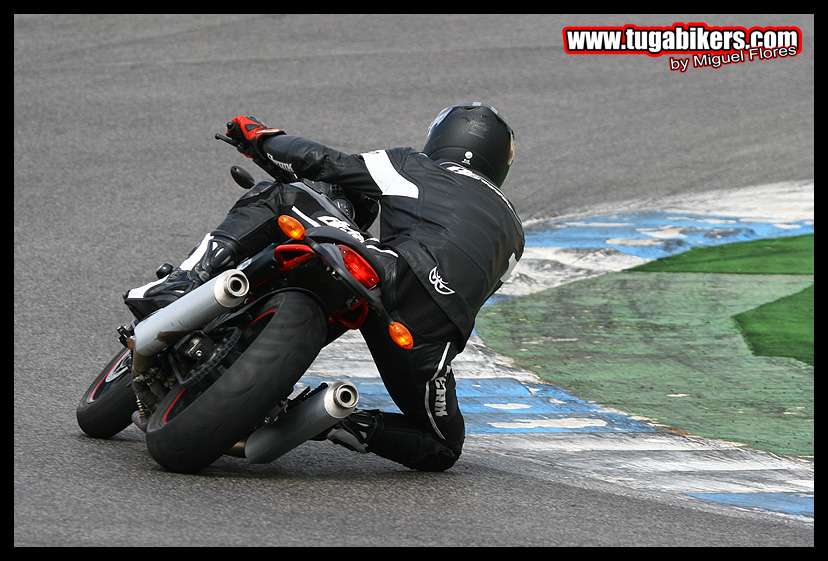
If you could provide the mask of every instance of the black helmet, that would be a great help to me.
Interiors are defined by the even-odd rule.
[[[515,154],[514,133],[511,128],[493,107],[484,105],[480,102],[447,106],[437,116],[429,127],[423,152],[434,160],[447,160],[464,165],[482,174],[500,187],[507,175]]]

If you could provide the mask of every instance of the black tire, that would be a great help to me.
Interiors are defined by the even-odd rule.
[[[131,415],[137,408],[136,398],[132,388],[132,377],[130,363],[130,350],[123,349],[115,355],[98,375],[82,397],[77,407],[76,414],[78,424],[84,433],[95,438],[110,438],[131,424]],[[114,376],[107,380],[110,375]]]
[[[248,435],[284,397],[288,395],[323,347],[327,333],[326,318],[318,303],[309,295],[296,291],[276,293],[266,304],[267,323],[249,345],[215,382],[200,393],[198,387],[175,386],[161,401],[148,422],[146,440],[150,454],[160,465],[172,472],[194,473],[210,465],[234,444]]]

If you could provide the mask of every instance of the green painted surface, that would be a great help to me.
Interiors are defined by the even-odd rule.
[[[797,293],[763,305],[749,311],[736,315],[734,319],[740,327],[750,347],[756,355],[790,357],[812,365],[814,361],[814,285]]]
[[[526,297],[513,299],[485,307],[478,316],[477,331],[491,348],[514,359],[522,367],[585,398],[703,436],[732,440],[781,454],[813,455],[813,367],[791,358],[754,356],[732,316],[808,288],[814,281],[811,276],[619,272],[558,287]]]
[[[814,234],[810,235],[761,240],[693,249],[684,253],[647,263],[630,270],[637,271],[660,272],[686,272],[770,274],[813,274]]]
[[[631,270],[650,272],[695,272],[757,274],[814,274],[814,234],[809,235],[762,240],[711,247],[697,248],[682,254],[650,262]],[[765,303],[753,310],[740,314],[734,318],[741,329],[754,353],[759,355],[791,357],[813,365],[814,346],[813,331],[813,286],[800,293],[785,297],[775,302]]]

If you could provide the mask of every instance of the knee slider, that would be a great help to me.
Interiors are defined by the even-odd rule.
[[[430,433],[411,426],[406,426],[407,422],[402,416],[384,414],[385,422],[381,430],[376,431],[367,442],[369,451],[415,470],[434,472],[444,471],[453,466],[460,456],[462,446],[451,446]]]
[[[460,457],[460,452],[447,447],[443,447],[435,452],[422,458],[418,462],[406,466],[419,471],[430,472],[440,472],[445,471],[452,467]]]

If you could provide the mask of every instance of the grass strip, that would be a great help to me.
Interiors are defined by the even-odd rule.
[[[683,253],[643,264],[631,270],[645,272],[694,272],[707,273],[812,275],[814,271],[814,234],[800,236],[786,237],[696,248]]]
[[[764,356],[790,357],[814,366],[814,284],[807,288],[794,294],[760,306],[749,311],[734,316],[754,354]]]

